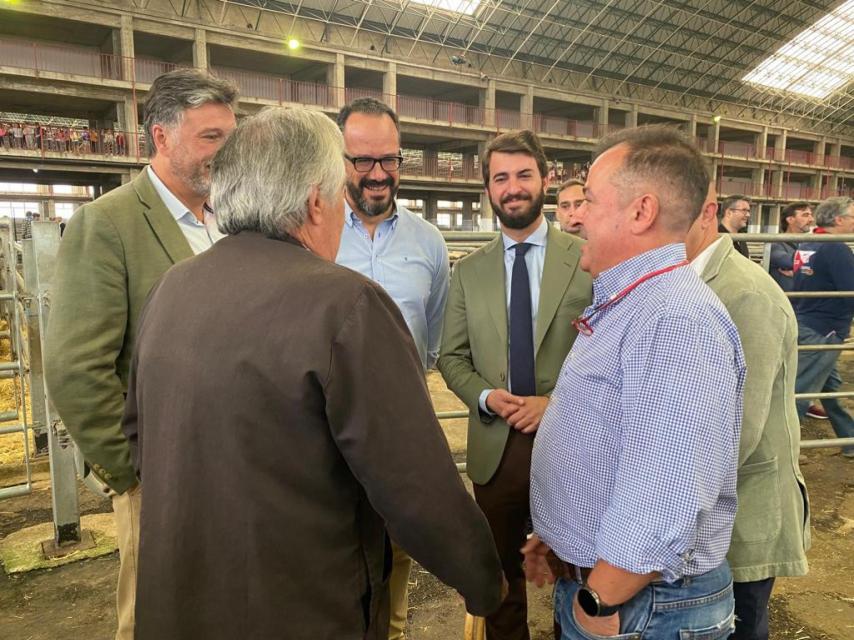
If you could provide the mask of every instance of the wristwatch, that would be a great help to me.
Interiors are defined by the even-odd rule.
[[[612,615],[619,611],[621,605],[604,605],[601,600],[597,592],[585,584],[579,588],[577,595],[579,604],[581,608],[588,616],[597,617],[604,617]]]

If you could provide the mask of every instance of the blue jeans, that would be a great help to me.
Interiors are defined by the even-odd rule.
[[[800,351],[798,355],[798,369],[795,389],[796,393],[838,392],[842,382],[836,367],[841,351]],[[839,438],[854,437],[854,420],[838,399],[822,399],[822,403],[834,431]],[[840,344],[844,341],[834,333],[824,336],[799,322],[798,345]],[[809,400],[797,400],[798,420],[803,420],[809,405]],[[846,454],[854,453],[854,445],[842,448]]]
[[[607,638],[623,640],[722,640],[729,637],[734,628],[734,604],[731,573],[725,561],[719,567],[699,576],[682,578],[674,583],[656,582],[646,586],[620,608],[620,634]],[[561,640],[601,640],[606,637],[592,634],[580,628],[573,615],[573,601],[580,585],[572,579],[560,578],[555,585],[554,600],[555,618],[561,629]]]

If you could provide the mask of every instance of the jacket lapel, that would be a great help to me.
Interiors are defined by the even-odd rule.
[[[143,207],[143,213],[155,235],[173,264],[193,256],[193,251],[177,223],[157,193],[148,176],[146,166],[133,181],[134,188]]]
[[[535,336],[535,354],[538,352],[550,325],[578,266],[580,255],[579,251],[575,248],[570,236],[549,226],[547,238],[547,243],[542,275]]]
[[[477,263],[478,280],[482,283],[492,283],[492,285],[480,288],[491,319],[499,336],[498,345],[503,345],[505,349],[508,342],[508,326],[504,256],[502,236],[500,235],[484,248],[482,259]]]

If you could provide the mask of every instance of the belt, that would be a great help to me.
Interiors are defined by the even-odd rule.
[[[552,567],[553,571],[557,568],[557,573],[556,577],[560,577],[573,580],[579,584],[584,584],[592,571],[591,567],[582,567],[566,562],[555,556],[556,562]],[[656,572],[649,584],[654,584],[664,582],[663,578],[660,573]]]

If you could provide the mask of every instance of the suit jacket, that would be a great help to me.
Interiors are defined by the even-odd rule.
[[[130,361],[140,313],[150,289],[170,266],[193,255],[188,242],[149,180],[147,170],[142,170],[134,180],[81,207],[70,220],[59,248],[46,343],[45,374],[51,398],[60,417],[95,474],[115,491],[121,493],[136,483],[127,442],[121,431],[121,422]]]
[[[744,410],[740,444],[737,493],[739,502],[728,559],[737,582],[757,581],[776,576],[804,575],[808,568],[805,552],[810,543],[808,498],[805,484],[798,465],[800,430],[794,396],[797,367],[797,324],[790,302],[779,287],[760,266],[738,254],[729,235],[722,233],[720,242],[713,252],[701,276],[726,307],[738,329],[742,341],[747,369],[744,391]]]
[[[467,448],[467,474],[477,484],[486,484],[495,473],[503,453],[510,427],[502,418],[483,415],[477,402],[482,391],[489,388],[508,388],[508,329],[503,242],[500,236],[458,262],[452,275],[438,366],[448,386],[470,408]],[[571,322],[590,304],[592,297],[592,279],[579,268],[580,250],[583,241],[549,226],[535,333],[535,364],[537,395],[549,395],[555,386],[560,369],[577,333]]]
[[[469,612],[482,616],[497,608],[501,597],[501,569],[487,521],[465,490],[432,407],[417,350],[397,306],[378,285],[351,270],[314,256],[295,241],[274,240],[246,231],[221,240],[213,248],[171,269],[154,290],[143,314],[130,381],[125,427],[143,482],[135,637],[139,640],[281,638],[313,640],[386,639],[389,616],[386,579],[391,559],[384,530],[423,566],[464,595]]]

